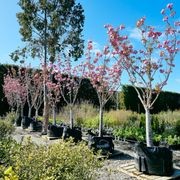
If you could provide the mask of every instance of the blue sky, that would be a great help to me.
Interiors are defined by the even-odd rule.
[[[84,40],[92,40],[96,42],[100,47],[104,45],[107,41],[107,37],[106,30],[104,27],[105,24],[110,24],[114,26],[119,26],[120,24],[124,24],[128,30],[131,35],[135,35],[134,27],[137,20],[145,15],[147,24],[155,26],[161,26],[162,22],[162,17],[160,13],[161,9],[165,7],[167,3],[173,3],[176,11],[176,18],[179,19],[180,17],[180,0],[131,0],[76,0],[81,3],[85,11]],[[16,17],[16,13],[20,11],[20,9],[17,4],[18,0],[2,0],[0,8],[0,25],[1,23],[0,32],[0,63],[14,63],[10,59],[9,54],[22,44],[20,35],[19,34],[19,26]],[[166,90],[180,93],[180,71],[179,73],[180,66],[180,56],[179,53],[176,57],[175,62],[176,66],[173,71],[168,82],[168,85],[163,89]],[[123,79],[123,83],[127,83],[125,76]],[[37,61],[33,62],[37,67]]]

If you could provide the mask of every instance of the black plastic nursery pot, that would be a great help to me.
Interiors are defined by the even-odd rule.
[[[77,127],[71,128],[67,126],[65,126],[63,130],[63,136],[62,134],[63,139],[66,139],[72,137],[74,141],[74,142],[78,142],[82,140],[82,133],[81,128]]]
[[[167,176],[172,174],[173,172],[173,165],[172,152],[169,148],[165,147],[155,147],[157,146],[151,147],[145,147],[147,146],[141,143],[139,143],[135,145],[135,151],[136,155],[135,160],[135,166],[138,170],[138,171],[142,172],[146,174],[156,175],[163,176]]]
[[[169,145],[169,148],[172,150],[180,150],[180,144],[177,144],[173,145]]]
[[[22,119],[21,125],[23,129],[28,128],[29,127],[31,122],[32,122],[32,118],[30,118],[26,116],[25,115]]]
[[[112,136],[105,136],[101,137],[97,136],[93,136],[89,135],[88,140],[88,145],[90,149],[94,149],[96,151],[100,150],[101,152],[101,154],[105,155],[109,153],[113,153],[114,149],[113,138]]]
[[[15,121],[15,126],[21,126],[22,117],[20,115]]]
[[[64,127],[62,126],[54,125],[50,125],[48,129],[48,135],[47,133],[48,137],[55,137],[59,138],[62,137]]]
[[[42,129],[42,122],[41,121],[37,121],[33,120],[33,122],[32,120],[29,127],[31,131],[41,131]]]

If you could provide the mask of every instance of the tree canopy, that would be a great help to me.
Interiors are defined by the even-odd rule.
[[[10,55],[13,60],[25,60],[29,54],[32,58],[39,57],[43,57],[44,52],[44,46],[46,46],[47,50],[48,59],[53,63],[57,54],[62,53],[66,49],[68,49],[69,54],[77,60],[81,56],[83,52],[84,45],[84,41],[82,37],[82,32],[84,24],[84,17],[83,13],[84,11],[80,3],[76,4],[74,0],[23,0],[19,0],[19,3],[18,3],[22,10],[21,12],[17,13],[17,17],[20,27],[19,31],[22,37],[22,41],[25,42],[25,46],[16,50]],[[19,58],[22,57],[22,59]]]

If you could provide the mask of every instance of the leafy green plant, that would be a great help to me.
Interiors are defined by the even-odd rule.
[[[178,136],[180,136],[180,119],[179,119],[175,122],[174,129],[174,133]]]
[[[12,133],[15,129],[13,125],[9,122],[7,122],[4,120],[0,120],[0,139],[4,138]]]
[[[16,119],[17,119],[17,115],[14,111],[10,111],[12,112],[7,113],[5,119],[6,121],[11,123],[14,124]]]
[[[2,164],[6,166],[12,165],[12,160],[11,156],[12,158],[16,153],[18,150],[20,146],[17,142],[10,137],[5,137],[7,138],[0,139],[0,164]]]
[[[12,158],[13,162],[12,166],[14,171],[20,179],[66,179],[71,180],[88,179],[92,179],[94,174],[94,170],[98,167],[100,167],[100,162],[93,153],[93,152],[89,150],[87,146],[83,143],[75,145],[72,141],[62,142],[64,141],[47,146],[38,146],[34,144],[29,140],[23,143],[16,154]]]
[[[11,166],[7,168],[4,172],[4,176],[5,180],[18,180],[19,179],[17,175],[16,175]]]
[[[174,135],[175,136],[170,135],[164,139],[166,140],[166,141],[168,145],[173,145],[180,144],[180,136]]]
[[[153,139],[153,141],[158,143],[162,141],[163,140],[163,136],[160,134],[154,134]]]
[[[84,121],[83,125],[88,128],[97,128],[98,126],[98,122],[99,124],[98,120],[98,116],[94,116],[96,117],[90,117],[84,120]]]
[[[112,127],[122,126],[124,124],[128,122],[131,116],[133,116],[133,113],[131,111],[119,110],[112,110],[108,112],[105,112],[104,115],[104,122],[105,126]]]
[[[124,128],[123,127],[119,127],[119,128],[114,130],[113,133],[114,136],[119,138],[123,138],[124,136]]]
[[[129,139],[134,140],[141,141],[141,142],[145,140],[145,133],[144,129],[136,127],[137,126],[126,126],[122,127],[118,127],[120,128],[114,130],[113,133],[114,136],[121,138]]]

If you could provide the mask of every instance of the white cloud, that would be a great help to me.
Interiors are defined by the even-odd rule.
[[[138,28],[134,28],[128,31],[130,32],[129,37],[136,40],[141,41],[141,34],[139,29]]]

